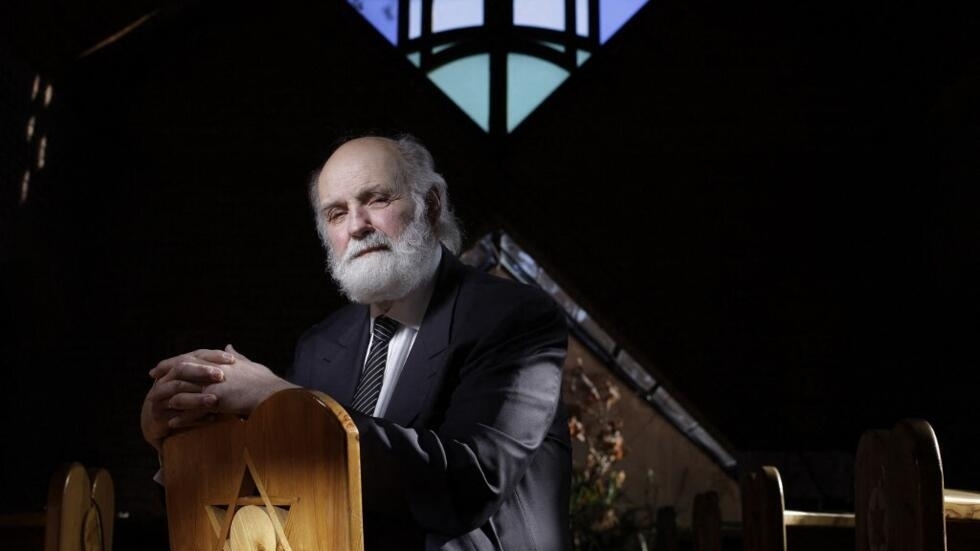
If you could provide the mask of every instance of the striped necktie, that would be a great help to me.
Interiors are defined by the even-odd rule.
[[[399,322],[385,316],[378,316],[374,322],[372,344],[352,401],[352,409],[373,417],[383,381],[387,359],[388,343],[398,328]]]

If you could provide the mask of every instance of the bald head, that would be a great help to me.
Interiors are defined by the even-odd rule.
[[[321,170],[316,182],[317,193],[320,201],[318,208],[322,208],[331,189],[366,180],[372,180],[392,186],[405,185],[400,181],[401,169],[401,157],[395,141],[387,138],[369,136],[352,140],[344,143],[328,158]]]
[[[431,154],[411,136],[404,135],[394,139],[377,136],[364,136],[344,142],[329,157],[317,175],[310,183],[310,200],[315,214],[318,231],[325,246],[329,246],[327,210],[328,204],[342,188],[351,191],[350,186],[357,184],[370,188],[381,188],[413,203],[412,211],[425,218],[436,238],[454,253],[458,253],[461,246],[461,232],[448,200],[446,181],[435,171]]]

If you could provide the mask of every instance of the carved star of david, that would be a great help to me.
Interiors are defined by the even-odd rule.
[[[256,506],[265,510],[276,530],[277,548],[286,551],[292,551],[285,534],[288,524],[290,507],[299,501],[299,497],[269,496],[264,485],[247,450],[245,450],[245,467],[240,478],[238,494],[234,499],[221,498],[206,500],[209,504],[205,506],[205,511],[217,541],[220,545],[219,549],[230,551],[230,529],[235,516],[241,508],[248,506]]]

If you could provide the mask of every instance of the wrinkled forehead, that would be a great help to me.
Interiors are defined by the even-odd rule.
[[[333,153],[323,167],[317,181],[318,191],[321,203],[344,196],[357,193],[365,189],[378,187],[394,191],[401,183],[401,156],[394,141],[384,138],[370,137],[356,139],[344,144]]]

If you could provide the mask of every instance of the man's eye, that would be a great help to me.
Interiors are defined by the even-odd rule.
[[[376,196],[370,200],[369,204],[372,206],[376,206],[381,207],[385,206],[391,203],[392,199],[390,196]]]
[[[331,211],[327,213],[326,218],[327,221],[332,223],[341,221],[346,213],[345,211]]]

